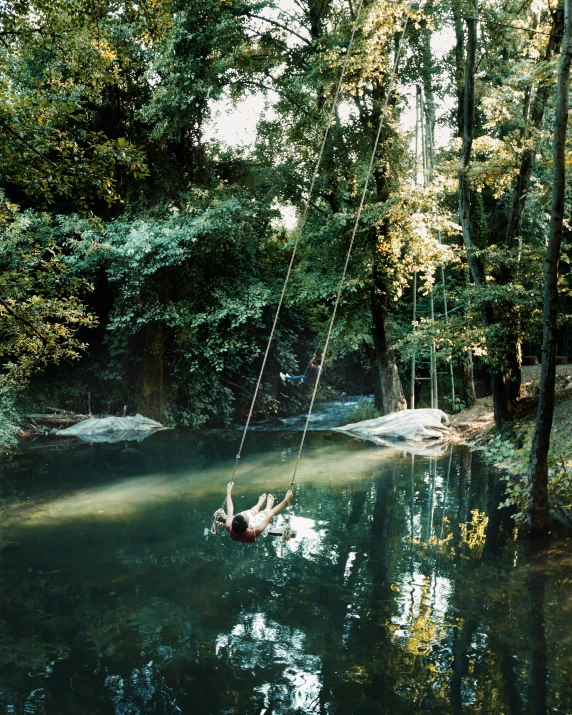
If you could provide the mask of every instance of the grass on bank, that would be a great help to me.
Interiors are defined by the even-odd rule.
[[[373,402],[368,402],[361,405],[351,412],[344,420],[344,424],[351,424],[372,419],[376,419],[382,415],[377,409]]]
[[[507,472],[507,499],[499,506],[514,505],[520,510],[517,520],[524,520],[526,512],[528,466],[534,432],[536,416],[537,397],[526,398],[512,429],[508,435],[497,435],[492,426],[470,444],[480,450],[488,462]],[[557,392],[557,403],[555,408],[548,460],[549,472],[548,492],[551,508],[572,509],[572,379]],[[527,392],[535,394],[537,390],[537,382],[527,383]]]

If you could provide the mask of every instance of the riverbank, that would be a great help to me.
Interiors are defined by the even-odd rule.
[[[511,477],[509,488],[510,500],[521,507],[525,504],[525,479],[537,412],[540,377],[540,366],[524,366],[523,371],[523,396],[516,413],[514,427],[511,436],[498,436],[495,430],[492,397],[479,398],[472,407],[451,417],[454,433],[454,442],[466,444],[482,452],[487,461],[507,471]],[[572,365],[557,365],[556,400],[549,458],[549,496],[554,508],[570,509],[572,502]]]
[[[475,404],[471,407],[451,416],[451,421],[454,431],[454,441],[473,445],[494,430],[494,423],[493,400],[492,396],[476,399]],[[516,416],[515,424],[533,425],[536,417],[540,379],[540,365],[522,367],[522,385],[523,397],[519,405]],[[567,415],[572,414],[572,364],[557,366],[555,428],[562,423],[563,428],[568,429]]]

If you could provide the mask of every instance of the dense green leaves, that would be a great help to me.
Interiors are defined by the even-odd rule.
[[[87,346],[76,337],[79,328],[94,326],[97,322],[96,317],[87,311],[80,297],[91,288],[84,278],[71,275],[58,242],[62,234],[52,216],[30,212],[19,213],[12,207],[12,211],[3,216],[0,228],[0,359],[2,366],[0,377],[0,387],[21,386],[36,371],[50,364],[77,359]]]
[[[115,294],[114,307],[108,321],[108,341],[115,360],[127,357],[150,323],[159,323],[165,329],[165,358],[168,365],[172,410],[193,424],[201,424],[210,417],[228,418],[234,398],[232,387],[237,387],[241,401],[248,396],[270,326],[271,312],[277,301],[281,278],[286,268],[282,243],[271,226],[275,211],[244,192],[219,187],[213,191],[197,190],[181,197],[178,206],[158,207],[145,216],[124,216],[99,230],[73,219],[64,221],[72,254],[68,260],[77,276],[104,269]],[[291,361],[294,336],[286,331],[289,320],[287,314],[278,332],[278,346],[272,355]]]
[[[77,210],[87,214],[119,201],[118,184],[127,177],[140,178],[147,174],[144,152],[127,139],[119,127],[107,126],[103,113],[110,92],[119,92],[125,83],[122,39],[112,29],[74,3],[57,1],[14,7],[12,15],[3,15],[0,33],[0,122],[3,130],[0,135],[0,174],[11,199],[25,206],[44,209]],[[105,7],[110,14],[119,12],[119,6],[109,5]]]
[[[352,3],[305,0],[287,5],[259,0],[209,0],[199,3],[163,0],[137,8],[120,0],[105,0],[87,8],[73,0],[39,0],[11,5],[0,21],[0,175],[11,208],[4,224],[2,316],[5,373],[23,380],[48,363],[78,356],[89,342],[92,356],[81,363],[99,377],[89,377],[92,392],[111,395],[104,409],[135,408],[150,358],[160,354],[165,411],[195,425],[211,418],[226,419],[248,403],[293,243],[279,225],[277,208],[286,205],[302,210],[355,18]],[[443,110],[461,96],[462,55],[435,53],[449,26],[472,8],[455,2],[411,10],[399,72],[400,82],[389,98],[381,141],[332,338],[332,358],[352,354],[366,370],[383,371],[391,359],[405,377],[412,353],[424,355],[434,339],[439,363],[459,365],[470,349],[484,370],[504,365],[509,343],[534,353],[538,337],[541,257],[545,241],[554,58],[548,50],[548,35],[512,31],[504,25],[537,23],[536,29],[549,34],[556,15],[543,6],[533,21],[518,4],[481,3],[476,129],[469,177],[474,214],[475,249],[487,276],[482,286],[468,285],[457,223],[458,117]],[[260,411],[274,409],[280,396],[275,374],[280,367],[293,371],[323,337],[334,299],[408,4],[400,1],[365,4],[316,184],[261,397]],[[240,149],[205,140],[206,127],[218,98],[264,95],[272,110],[261,118],[254,147]],[[404,129],[409,89],[422,84],[426,98],[426,130],[436,137],[437,155],[420,187],[420,156],[413,155],[414,137]],[[536,157],[519,238],[506,243],[506,227],[523,156]],[[428,293],[434,289],[437,313],[442,312],[441,265],[445,266],[450,319],[428,320]],[[418,274],[420,312],[412,331],[412,276]],[[48,351],[41,337],[41,325],[56,325]],[[380,355],[380,343],[390,342],[397,339],[397,355]],[[495,323],[483,328],[480,315],[491,305]],[[538,122],[541,90],[548,91],[543,121]],[[18,307],[34,329],[10,313]],[[102,326],[97,332],[76,329],[96,322]],[[58,281],[66,286],[65,293],[51,294]],[[387,327],[380,334],[379,310]]]

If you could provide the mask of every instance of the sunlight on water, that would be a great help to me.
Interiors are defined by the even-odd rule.
[[[322,528],[312,519],[292,515],[290,519],[290,524],[297,532],[296,538],[292,539],[288,542],[287,549],[292,552],[296,553],[306,559],[311,560],[321,554],[323,547],[326,533],[326,529]],[[276,554],[279,555],[281,551],[281,539],[275,539],[273,542]],[[286,519],[281,515],[275,521],[277,526],[282,526],[286,523]]]
[[[279,665],[285,677],[285,684],[277,690],[275,684],[269,683],[261,688],[265,695],[264,707],[271,707],[271,702],[268,693],[272,687],[274,698],[288,697],[296,708],[305,708],[317,700],[322,685],[318,674],[321,668],[321,658],[307,654],[305,633],[297,629],[285,628],[275,621],[268,620],[264,612],[253,613],[245,612],[240,614],[238,623],[232,627],[229,633],[218,635],[216,641],[216,655],[222,662],[232,653],[236,666],[247,670],[252,670],[262,666],[266,662],[273,662]]]
[[[571,553],[566,540],[555,541],[538,553],[530,553],[515,538],[508,511],[497,507],[505,497],[497,476],[466,450],[457,448],[443,458],[413,457],[398,449],[379,447],[338,434],[311,432],[299,471],[295,500],[273,521],[277,527],[289,522],[298,535],[287,543],[267,533],[251,546],[233,542],[222,528],[215,537],[209,533],[211,514],[221,505],[233,465],[238,436],[233,432],[199,434],[173,430],[127,450],[120,445],[30,450],[3,467],[4,498],[0,528],[0,581],[3,609],[0,619],[0,711],[65,715],[75,713],[227,715],[231,713],[286,715],[344,714],[379,715],[515,712],[572,712],[572,690],[568,676],[572,655]],[[263,491],[282,498],[290,481],[300,435],[260,430],[248,443],[233,494],[237,511],[252,506]]]
[[[106,520],[128,519],[155,505],[175,500],[190,500],[212,495],[214,513],[218,499],[223,500],[234,462],[230,460],[225,463],[195,470],[190,463],[188,470],[171,473],[155,473],[57,495],[36,501],[28,500],[11,510],[3,519],[6,526],[34,527],[87,518]],[[384,462],[394,460],[400,456],[399,450],[391,448],[370,448],[359,440],[348,439],[347,443],[353,448],[333,451],[329,446],[313,449],[309,448],[301,461],[297,477],[298,486],[318,481],[335,488],[353,481],[371,477],[372,471]],[[296,448],[288,448],[278,458],[275,453],[257,454],[245,457],[237,473],[233,495],[236,510],[251,507],[241,503],[241,492],[274,492],[277,500],[281,499],[290,482],[297,452]],[[300,522],[300,530],[308,530],[307,526]]]

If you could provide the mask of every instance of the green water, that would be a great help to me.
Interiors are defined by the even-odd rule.
[[[502,497],[502,484],[481,461],[460,447],[436,460],[371,445],[331,433],[309,433],[292,518],[299,535],[280,559],[280,541],[268,536],[251,546],[234,543],[225,534],[209,535],[210,515],[221,505],[240,435],[234,431],[202,434],[175,431],[158,434],[137,445],[34,444],[2,468],[0,672],[0,707],[2,713],[189,713],[194,715],[322,713],[348,715],[419,713],[572,713],[572,563],[565,538],[557,539],[536,553],[515,540],[509,514],[496,508]],[[263,491],[281,496],[287,487],[299,434],[270,432],[250,435],[235,489],[237,508],[250,507]]]

